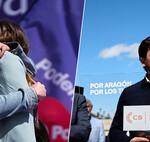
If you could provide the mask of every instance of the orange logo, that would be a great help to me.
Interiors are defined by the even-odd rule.
[[[142,120],[142,118],[143,120],[142,115],[134,115],[133,118],[135,120]]]
[[[132,112],[129,112],[126,117],[126,120],[130,123],[132,123],[132,121],[133,120],[142,120],[143,118],[143,116],[141,115],[133,115],[133,117],[130,116],[132,116]],[[131,120],[131,119],[132,119],[132,120]]]
[[[130,118],[132,114],[132,112],[129,112],[126,117],[127,121],[130,123],[132,123],[132,120]]]

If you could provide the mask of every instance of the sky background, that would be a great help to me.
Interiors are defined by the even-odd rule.
[[[134,83],[144,78],[145,73],[138,59],[138,47],[141,41],[150,35],[150,19],[149,17],[150,13],[149,4],[150,6],[150,1],[148,0],[139,1],[135,0],[116,0],[112,1],[108,0],[96,0],[92,1],[90,0],[86,0],[84,14],[82,29],[78,62],[76,78],[76,85],[84,87],[84,94],[87,98],[91,100],[93,104],[93,113],[97,113],[101,107],[101,113],[105,112],[105,115],[109,113],[113,116],[114,114],[120,93],[113,93],[108,94],[107,91],[111,91],[114,89],[118,89],[120,87],[107,86],[111,81],[114,85],[114,81],[115,82],[123,83],[123,81],[130,82]],[[93,88],[98,90],[103,89],[103,94],[94,95],[89,93],[91,92],[90,83],[102,83],[104,88]],[[127,84],[122,84],[121,88],[127,87]],[[111,88],[112,90],[107,90]]]

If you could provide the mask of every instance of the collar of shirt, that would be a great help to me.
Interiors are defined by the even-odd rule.
[[[150,80],[146,77],[148,76],[145,76],[146,82],[149,83],[150,83]]]

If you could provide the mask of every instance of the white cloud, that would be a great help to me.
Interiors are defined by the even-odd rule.
[[[122,55],[120,54],[126,53],[126,55],[130,58],[138,58],[138,51],[139,43],[135,43],[131,45],[119,44],[112,46],[113,47],[103,49],[99,54],[99,57],[102,58],[108,58],[119,57]]]

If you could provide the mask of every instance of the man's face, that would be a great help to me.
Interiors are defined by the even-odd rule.
[[[148,72],[150,72],[150,50],[148,50],[146,57],[146,58],[141,57],[140,60],[143,67],[146,68],[147,73]]]
[[[88,113],[90,113],[92,109],[91,105],[88,103],[87,102],[87,107]]]

